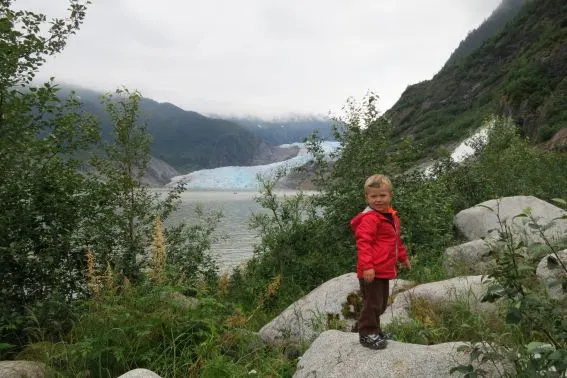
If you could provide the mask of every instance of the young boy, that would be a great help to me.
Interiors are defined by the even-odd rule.
[[[366,180],[364,187],[365,199],[368,205],[365,210],[354,217],[350,222],[355,236],[357,249],[357,273],[363,298],[363,306],[358,321],[359,340],[363,346],[373,349],[384,349],[387,345],[387,337],[380,328],[380,317],[386,309],[389,295],[389,281],[397,276],[396,265],[398,261],[407,269],[411,269],[411,265],[400,237],[400,223],[395,211],[390,207],[392,195],[392,184],[388,177],[383,175],[373,175]]]

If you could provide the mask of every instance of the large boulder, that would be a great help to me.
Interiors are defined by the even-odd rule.
[[[446,272],[450,275],[474,275],[488,272],[494,265],[494,260],[490,253],[492,250],[492,244],[486,240],[478,239],[469,242],[447,248],[445,252],[445,257],[443,261]]]
[[[512,234],[516,242],[522,240],[526,246],[544,242],[539,229],[530,226],[531,220],[527,217],[516,217],[525,211],[528,207],[537,224],[541,226],[545,236],[548,240],[553,242],[567,238],[567,219],[557,219],[567,214],[562,209],[532,196],[516,196],[487,201],[460,212],[455,217],[454,223],[463,235],[468,238],[469,242],[447,248],[445,252],[444,266],[448,274],[452,275],[473,274],[488,274],[495,263],[494,254],[489,252],[500,250],[502,242],[498,232],[501,228],[500,222],[505,225]],[[539,258],[539,250],[533,248],[529,249],[523,248],[517,252],[524,254],[528,258]]]
[[[359,291],[359,283],[356,273],[347,273],[324,283],[302,298],[292,304],[277,317],[263,327],[259,332],[263,340],[270,345],[294,344],[304,341],[310,342],[321,332],[328,328],[327,322],[337,320],[344,325],[346,329],[351,329],[356,320],[346,318],[343,314],[343,306],[346,302],[348,295]],[[411,286],[411,282],[403,280],[391,280],[390,285],[390,294]]]
[[[481,313],[485,313],[488,311],[496,311],[495,305],[488,303],[481,303],[480,300],[483,293],[486,290],[488,283],[481,275],[477,276],[470,276],[458,277],[442,281],[428,283],[416,286],[397,295],[392,303],[380,318],[381,326],[386,326],[395,320],[399,322],[406,322],[410,321],[411,310],[413,305],[420,303],[425,304],[429,310],[435,305],[446,304],[460,300],[465,300],[469,301],[471,309],[476,309]]]
[[[557,253],[558,256],[551,254],[543,258],[539,263],[536,270],[537,277],[543,282],[550,297],[559,300],[565,300],[567,297],[567,289],[564,285],[567,281],[567,275],[563,266],[567,266],[567,249]]]
[[[546,226],[552,222],[554,224],[545,230],[545,236],[551,240],[559,240],[567,237],[567,219],[558,219],[567,213],[558,207],[532,196],[515,196],[513,197],[506,197],[496,200],[490,200],[479,204],[471,208],[460,211],[455,217],[454,223],[463,235],[470,240],[482,239],[488,236],[491,231],[500,229],[499,219],[508,226],[517,239],[522,239],[529,244],[542,241],[539,231],[529,226],[527,218],[523,217],[515,218],[527,208],[531,209],[531,214],[540,226]]]
[[[126,373],[119,376],[118,378],[161,378],[160,376],[150,370],[138,368],[127,372]]]
[[[0,378],[43,378],[45,375],[45,364],[33,361],[0,361]]]
[[[386,350],[371,350],[360,345],[357,334],[331,330],[322,333],[312,344],[299,361],[294,378],[314,378],[318,377],[333,378],[355,377],[359,378],[396,377],[416,377],[438,378],[463,376],[458,374],[450,375],[450,369],[460,364],[469,364],[469,357],[467,353],[457,351],[458,347],[465,344],[454,342],[427,346],[389,341]],[[491,366],[482,366],[485,370]]]

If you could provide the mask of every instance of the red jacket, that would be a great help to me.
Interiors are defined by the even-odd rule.
[[[363,271],[369,269],[374,269],[376,278],[393,279],[397,276],[396,263],[408,260],[406,249],[400,237],[400,223],[395,211],[391,208],[387,210],[392,215],[395,226],[383,215],[379,212],[368,207],[362,212],[356,215],[351,221],[351,225],[355,236],[357,249],[357,276],[362,280]]]

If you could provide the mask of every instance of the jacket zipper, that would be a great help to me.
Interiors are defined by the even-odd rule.
[[[397,230],[394,224],[394,228],[395,244],[395,251],[396,263],[398,260],[398,243]]]
[[[392,223],[395,239],[395,250],[396,264],[398,260],[398,239],[397,234],[398,236],[397,230],[394,219],[392,219]]]

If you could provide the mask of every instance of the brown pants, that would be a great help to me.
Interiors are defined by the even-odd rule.
[[[365,282],[364,280],[360,280],[360,286],[363,299],[363,306],[358,319],[358,331],[360,335],[367,335],[377,333],[381,331],[380,324],[380,316],[386,311],[389,295],[389,280],[376,278],[371,282]]]

